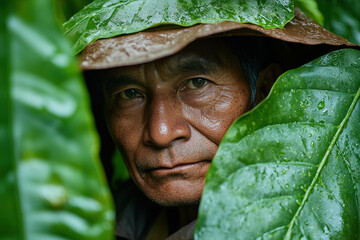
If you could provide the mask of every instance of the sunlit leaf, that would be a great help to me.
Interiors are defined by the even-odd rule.
[[[360,51],[347,49],[330,53],[295,70],[291,70],[280,77],[266,100],[251,112],[238,119],[226,135],[212,164],[208,173],[200,210],[196,235],[197,239],[359,239],[360,235],[359,209],[360,191]]]
[[[197,0],[130,0],[126,1],[122,0],[96,0],[74,16],[64,25],[66,34],[74,43],[75,47],[75,53],[79,52],[88,44],[100,38],[112,37],[117,35],[138,32],[151,27],[166,24],[175,24],[183,26],[190,26],[199,23],[214,23],[226,21],[235,21],[245,23],[253,23],[268,28],[281,28],[294,17],[294,12],[293,0],[278,0],[272,1],[260,0],[256,1],[238,0],[207,0],[203,1]]]

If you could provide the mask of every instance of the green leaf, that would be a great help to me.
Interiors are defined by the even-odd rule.
[[[295,0],[295,7],[299,8],[302,12],[304,12],[307,16],[311,18],[319,24],[323,26],[324,24],[324,19],[323,15],[320,10],[319,11],[318,5],[316,0]]]
[[[294,17],[294,12],[293,0],[272,1],[260,0],[255,1],[239,0],[206,0],[204,1],[196,0],[111,0],[95,0],[95,1],[73,16],[68,22],[64,24],[65,29],[65,33],[75,45],[75,53],[79,52],[88,44],[98,39],[137,32],[159,25],[174,24],[184,26],[190,26],[199,23],[216,23],[226,21],[233,21],[245,23],[253,23],[261,26],[265,28],[281,28]]]
[[[360,191],[360,51],[347,49],[330,53],[297,69],[289,71],[280,77],[274,86],[268,98],[252,111],[237,120],[227,133],[209,170],[201,204],[195,239],[359,239]]]
[[[7,62],[4,76],[1,80],[0,92],[2,107],[0,114],[0,144],[1,148],[0,181],[0,201],[2,208],[0,216],[0,239],[14,240],[25,239],[48,240],[82,239],[101,240],[112,239],[113,231],[113,214],[111,198],[97,157],[99,145],[90,111],[89,103],[84,84],[72,54],[71,48],[64,38],[56,22],[52,11],[53,1],[33,0],[19,0],[10,2],[5,10],[6,24],[4,30],[8,39],[4,42],[7,55],[1,54],[1,63]]]
[[[324,16],[324,26],[329,30],[343,37],[356,44],[360,45],[360,0],[317,0],[319,8]]]

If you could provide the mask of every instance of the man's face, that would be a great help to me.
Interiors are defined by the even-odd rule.
[[[106,117],[109,129],[115,143],[121,151],[130,174],[137,186],[151,199],[160,204],[169,206],[199,203],[204,185],[206,173],[222,139],[232,122],[249,109],[250,101],[250,92],[246,78],[236,58],[223,44],[220,40],[202,40],[194,43],[175,55],[159,60],[141,65],[119,68],[106,71],[103,86],[105,97]]]

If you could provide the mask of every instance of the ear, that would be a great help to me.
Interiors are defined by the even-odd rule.
[[[281,68],[280,64],[275,63],[271,63],[261,70],[258,77],[256,92],[256,98],[255,100],[256,104],[257,104],[267,97],[274,83],[277,79],[283,72],[282,68]]]

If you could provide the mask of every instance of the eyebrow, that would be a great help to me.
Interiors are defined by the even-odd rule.
[[[172,73],[176,75],[183,74],[204,74],[204,75],[212,73],[216,73],[223,64],[223,62],[216,56],[208,56],[204,57],[202,56],[192,55],[190,56],[186,56],[181,58],[178,64],[175,65],[172,70]],[[122,86],[127,85],[133,84],[138,85],[143,85],[143,83],[139,81],[135,78],[131,76],[127,75],[118,75],[108,75],[102,76],[104,82],[103,87],[104,91],[108,94],[111,94],[114,90]]]
[[[122,86],[127,85],[133,84],[138,85],[143,85],[141,82],[130,76],[126,75],[120,75],[116,76],[110,76],[104,77],[103,81],[104,81],[103,87],[104,91],[108,94],[110,94],[116,89]]]
[[[218,68],[223,65],[223,63],[218,57],[214,56],[205,57],[193,56],[188,56],[190,57],[185,57],[180,60],[180,63],[175,66],[173,72],[176,74],[184,73],[207,74],[216,72],[220,69]]]

